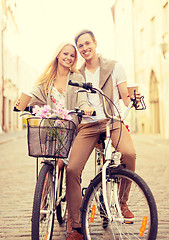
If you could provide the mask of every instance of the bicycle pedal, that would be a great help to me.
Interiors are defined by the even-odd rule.
[[[135,222],[131,221],[124,221],[125,224],[133,224]]]
[[[108,226],[109,221],[107,217],[103,217],[103,227],[105,230]]]

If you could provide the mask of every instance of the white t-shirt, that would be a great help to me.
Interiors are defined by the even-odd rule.
[[[118,85],[121,83],[126,82],[126,75],[124,70],[120,63],[116,63],[114,69],[112,73],[113,89],[113,101],[117,108],[119,112],[119,114],[116,109],[115,107],[114,109],[114,113],[117,117],[121,112],[119,100],[119,98]],[[101,101],[100,103],[100,99],[99,94],[94,94],[90,93],[92,94],[88,94],[88,100],[90,104],[96,111],[96,116],[93,117],[93,119],[89,118],[86,117],[82,119],[82,123],[87,123],[100,120],[107,118],[106,117],[104,113],[103,107]],[[100,71],[100,66],[95,72],[94,74],[87,70],[89,69],[85,68],[86,82],[90,82],[94,85],[93,86],[98,88],[99,87]]]

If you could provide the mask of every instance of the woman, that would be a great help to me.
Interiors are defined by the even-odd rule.
[[[67,84],[69,80],[77,82],[84,82],[84,79],[81,74],[77,73],[76,69],[77,59],[77,53],[76,49],[73,44],[67,43],[62,43],[57,49],[54,57],[48,65],[45,70],[38,79],[33,88],[31,92],[32,99],[30,100],[29,105],[33,106],[37,105],[40,106],[49,105],[52,109],[56,105],[61,101],[64,105],[65,108],[69,110],[78,107],[84,110],[86,114],[91,110],[88,103],[86,94],[82,93],[76,94],[77,88]],[[19,106],[20,103],[20,99],[17,99],[16,106]],[[74,115],[74,120],[76,124],[78,123],[77,119]]]
[[[37,81],[34,87],[32,93],[31,91],[32,98],[29,104],[32,106],[39,105],[37,106],[49,105],[52,109],[59,101],[63,102],[65,108],[69,110],[78,107],[84,110],[85,114],[91,115],[89,114],[93,112],[93,108],[89,106],[86,93],[82,93],[76,94],[75,91],[78,91],[77,87],[74,87],[67,84],[70,79],[74,82],[84,82],[84,79],[82,75],[76,72],[77,52],[75,48],[72,44],[68,43],[64,43],[59,46],[52,61],[49,64],[46,69],[41,75]],[[73,116],[73,121],[78,125],[78,120],[76,116]],[[63,163],[60,159],[59,164],[60,169]],[[16,106],[18,106],[20,102],[19,98],[16,103]],[[68,233],[72,229],[68,227]],[[70,226],[70,222],[66,225]]]

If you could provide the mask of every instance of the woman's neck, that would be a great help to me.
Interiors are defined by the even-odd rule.
[[[56,76],[58,79],[61,78],[67,78],[69,71],[69,69],[67,68],[62,67],[58,67],[57,69],[57,73]]]

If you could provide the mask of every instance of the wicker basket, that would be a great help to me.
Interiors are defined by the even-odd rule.
[[[28,130],[27,134],[28,142],[28,150],[29,156],[37,157],[56,158],[67,158],[70,150],[70,148],[76,135],[76,128],[75,124],[71,121],[58,119],[56,118],[45,118],[41,119],[33,117],[34,118],[28,118],[27,121]]]

